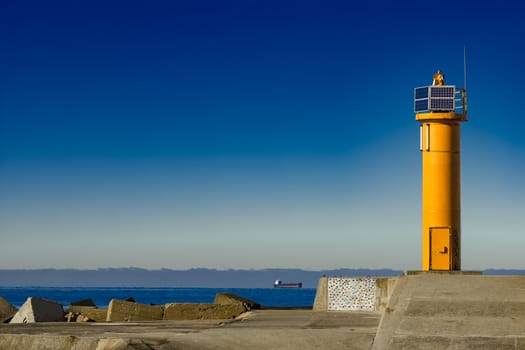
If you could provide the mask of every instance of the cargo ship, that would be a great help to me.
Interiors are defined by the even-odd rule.
[[[280,280],[276,280],[274,283],[274,288],[302,288],[302,283],[300,282],[288,283],[284,283]]]

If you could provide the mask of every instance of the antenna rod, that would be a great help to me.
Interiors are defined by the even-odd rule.
[[[464,46],[464,87],[465,91],[467,89],[466,72],[466,46]]]

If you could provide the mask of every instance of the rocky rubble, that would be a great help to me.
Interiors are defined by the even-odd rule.
[[[259,304],[255,302],[230,293],[217,293],[213,304],[200,303],[170,303],[163,305],[152,305],[137,303],[131,298],[124,300],[111,299],[108,309],[99,309],[91,299],[87,299],[71,303],[65,311],[62,305],[54,301],[33,297],[29,297],[19,310],[4,299],[0,297],[0,322],[21,323],[50,322],[126,322],[172,320],[205,320],[232,319],[248,311],[261,308]]]

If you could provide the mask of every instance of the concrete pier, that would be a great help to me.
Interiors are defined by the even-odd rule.
[[[0,349],[12,349],[23,350],[27,349],[80,350],[128,350],[139,349],[158,350],[185,349],[198,350],[216,349],[220,350],[241,349],[261,350],[266,349],[288,349],[292,350],[313,349],[352,349],[357,350],[370,349],[381,317],[380,313],[346,312],[314,312],[310,310],[253,310],[234,320],[162,321],[122,323],[40,323],[29,325],[4,324],[0,326]]]
[[[394,279],[387,279],[386,284],[376,283],[375,296],[381,307],[371,311],[317,311],[300,309],[280,310],[252,310],[232,320],[161,321],[117,323],[64,323],[0,324],[0,349],[31,349],[48,348],[64,350],[179,349],[269,349],[274,348],[297,349],[352,349],[356,350],[439,349],[449,350],[466,349],[525,349],[525,276],[484,276],[477,274],[463,274],[426,273],[405,275]],[[320,304],[328,306],[328,290],[320,290]],[[362,280],[349,278],[343,282],[353,285],[356,280],[358,287]],[[367,293],[371,293],[373,284],[369,280],[365,284]],[[319,284],[328,286],[328,280],[324,280]],[[334,285],[340,286],[341,280]]]

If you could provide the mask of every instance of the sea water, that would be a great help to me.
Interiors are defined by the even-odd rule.
[[[0,295],[16,307],[20,307],[29,297],[37,297],[55,301],[66,307],[72,302],[90,298],[100,308],[107,308],[111,299],[125,300],[132,297],[137,303],[162,305],[168,303],[213,303],[216,293],[229,292],[254,301],[265,307],[311,307],[314,301],[316,290],[312,288],[284,289],[274,288],[153,288],[85,288],[71,287],[67,288],[33,287],[0,287]]]

